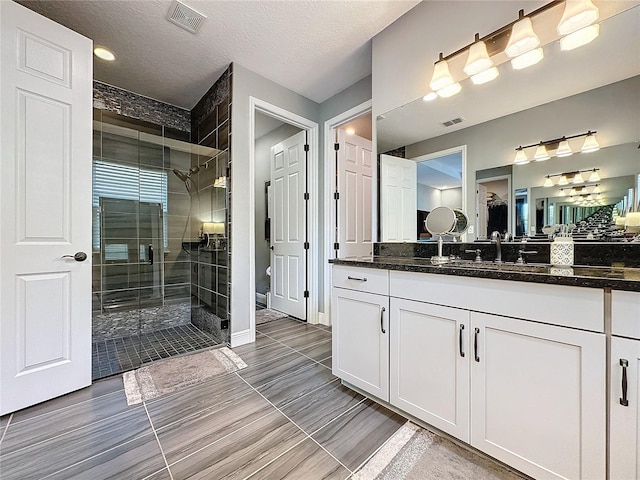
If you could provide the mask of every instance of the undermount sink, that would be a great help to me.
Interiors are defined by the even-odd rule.
[[[526,264],[485,262],[478,262],[467,260],[455,260],[448,263],[447,266],[454,267],[486,270],[509,271],[531,273],[549,273],[549,265],[543,264]]]

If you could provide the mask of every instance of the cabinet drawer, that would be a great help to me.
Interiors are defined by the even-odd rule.
[[[598,332],[604,332],[604,293],[600,289],[489,279],[472,278],[444,275],[390,271],[390,296],[499,315]]]
[[[340,265],[334,265],[332,272],[332,286],[354,290],[358,291],[388,295],[389,291],[389,275],[387,270],[352,267]]]
[[[612,292],[612,334],[631,338],[640,339],[640,292],[616,291]]]

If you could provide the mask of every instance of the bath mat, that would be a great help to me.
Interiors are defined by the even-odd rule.
[[[353,480],[442,480],[446,479],[457,480],[475,479],[492,480],[524,480],[524,478],[489,460],[461,447],[450,441],[426,430],[408,421],[404,426],[400,428],[364,466],[354,474]]]
[[[274,310],[266,308],[268,309],[262,309],[256,311],[256,325],[266,323],[275,320],[287,317],[288,315],[284,313]]]
[[[188,355],[157,361],[148,365],[123,374],[124,387],[128,405],[138,404],[181,389],[194,385],[218,375],[236,371],[247,367],[246,363],[236,354],[227,347],[223,347]]]

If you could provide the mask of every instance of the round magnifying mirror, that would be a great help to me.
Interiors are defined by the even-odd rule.
[[[450,234],[456,225],[457,219],[455,212],[450,207],[436,207],[428,214],[425,220],[425,228],[433,235],[443,235]]]
[[[456,217],[456,220],[453,228],[450,233],[455,237],[459,239],[468,229],[469,225],[468,217],[459,209],[453,209],[454,213]]]

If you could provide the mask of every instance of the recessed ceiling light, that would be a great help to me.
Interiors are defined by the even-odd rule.
[[[94,48],[94,55],[99,58],[106,61],[115,61],[115,54],[107,48],[99,46]]]
[[[355,134],[355,130],[352,128],[347,128],[346,130],[346,134],[350,135],[354,135]]]

